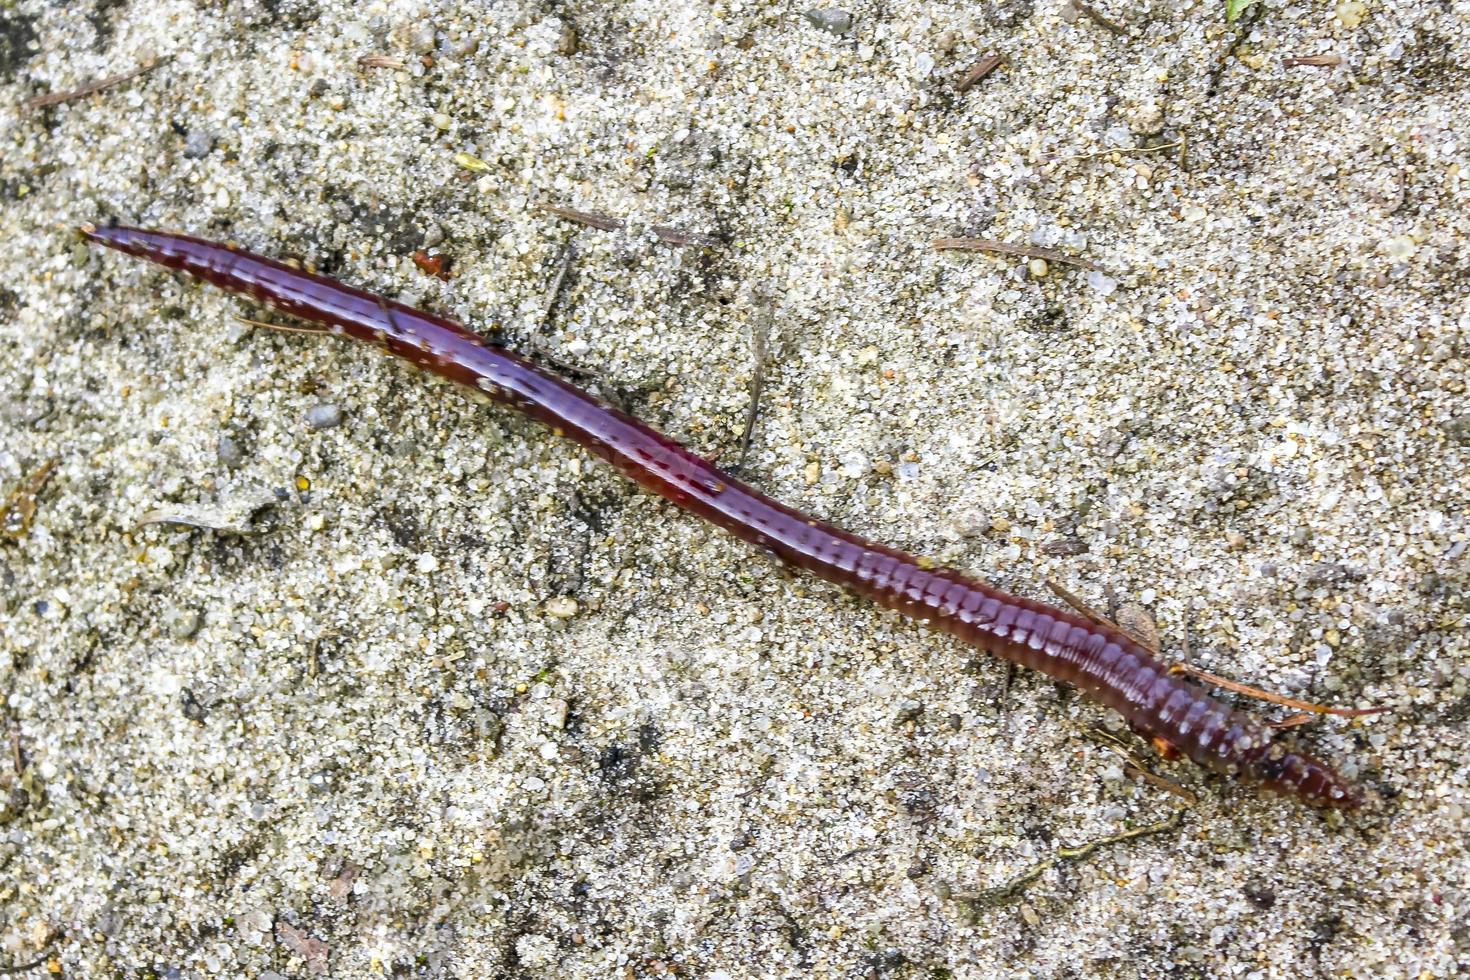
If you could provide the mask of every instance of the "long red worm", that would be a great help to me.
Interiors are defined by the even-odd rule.
[[[1325,764],[1279,740],[1267,725],[1222,703],[1178,675],[1128,636],[1072,612],[1012,595],[951,570],[936,569],[901,551],[877,544],[778,503],[650,427],[503,348],[489,344],[459,324],[264,257],[194,237],[122,227],[82,227],[88,240],[176,269],[342,335],[381,346],[386,351],[515,408],[602,457],[640,486],[794,565],[1013,662],[1070,683],[1117,712],[1139,733],[1170,745],[1203,766],[1324,807],[1355,808],[1363,802],[1360,790]]]

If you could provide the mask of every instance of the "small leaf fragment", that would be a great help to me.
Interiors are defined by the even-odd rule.
[[[17,540],[28,532],[35,515],[37,497],[60,459],[53,457],[43,462],[39,467],[23,478],[0,508],[0,537]]]
[[[461,151],[454,154],[453,159],[456,165],[471,172],[487,172],[491,169],[483,160],[469,153]]]
[[[1226,17],[1228,22],[1233,23],[1237,21],[1240,17],[1256,0],[1226,0]]]

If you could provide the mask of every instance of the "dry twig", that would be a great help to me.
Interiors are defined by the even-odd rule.
[[[621,230],[626,224],[621,218],[594,212],[589,212],[549,203],[542,203],[537,206],[539,210],[565,220],[606,231]]]
[[[18,539],[28,532],[35,515],[37,498],[59,461],[59,457],[51,457],[21,480],[0,508],[0,538]]]
[[[1170,673],[1190,675],[1227,690],[1261,700],[1317,715],[1332,715],[1351,718],[1363,717],[1385,712],[1391,709],[1384,707],[1356,709],[1330,707],[1287,697],[1227,679],[1184,663],[1175,663],[1170,666]],[[1293,724],[1300,724],[1292,719],[1286,719]]]
[[[557,271],[549,287],[545,304],[543,316],[543,322],[550,323],[566,279],[576,258],[575,242],[568,241],[562,250]]]
[[[984,79],[1003,63],[1002,56],[997,53],[990,53],[979,60],[956,86],[958,92],[962,94]]]
[[[1336,67],[1342,64],[1341,56],[1334,54],[1322,54],[1320,55],[1288,56],[1283,59],[1283,67],[1288,68],[1300,66],[1317,67]]]
[[[1175,662],[1168,667],[1171,674],[1187,674],[1229,691],[1316,715],[1326,714],[1351,718],[1362,717],[1389,711],[1386,707],[1355,709],[1330,707],[1287,697],[1227,679],[1182,662]],[[1153,636],[1142,636],[1135,623],[1129,628],[1112,621],[1089,606],[1054,580],[1048,579],[1047,584],[1055,593],[1082,615],[1095,623],[1118,631],[1155,655],[1161,653],[1155,626]],[[1271,724],[1275,727],[1291,727],[1302,724],[1311,719],[1298,714]],[[1185,647],[1188,653],[1188,636],[1186,632]]]
[[[1054,854],[1001,885],[983,890],[977,893],[960,897],[974,908],[983,905],[998,905],[1013,898],[1039,878],[1048,870],[1063,863],[1074,863],[1087,859],[1099,849],[1142,837],[1160,834],[1176,829],[1182,824],[1183,810],[1175,812],[1164,821],[1103,838],[1075,847],[1060,847]]]
[[[1196,805],[1198,800],[1195,794],[1180,784],[1150,771],[1141,759],[1132,752],[1120,738],[1102,729],[1095,729],[1088,733],[1093,740],[1103,745],[1123,758],[1129,769],[1146,782],[1178,797],[1190,806]]]
[[[1115,155],[1122,156],[1142,155],[1161,152],[1166,150],[1179,149],[1180,165],[1183,169],[1188,142],[1186,136],[1172,142],[1150,146],[1123,147],[1086,153],[1059,159],[1057,163],[1070,163],[1110,157]]]
[[[24,109],[33,109],[47,107],[63,103],[92,94],[117,85],[149,72],[170,60],[166,57],[145,63],[134,69],[92,81],[73,89],[34,97],[22,103]]]
[[[605,231],[617,231],[626,227],[626,221],[619,217],[596,212],[590,212],[548,203],[541,203],[536,206],[543,212],[575,223]],[[687,246],[711,248],[722,246],[722,240],[714,235],[682,229],[670,226],[658,225],[651,229],[654,235],[665,244],[682,247]]]
[[[310,326],[294,326],[272,323],[236,315],[232,318],[239,322],[251,326],[284,333],[319,335],[331,334],[331,331],[326,328]]]
[[[773,317],[771,309],[767,306],[757,317],[752,333],[753,370],[749,393],[749,402],[747,416],[740,442],[740,453],[732,471],[742,470],[746,461],[759,409],[760,399],[764,385],[765,367],[767,358],[769,333]]]
[[[677,246],[690,246],[706,248],[718,247],[724,243],[716,236],[705,233],[684,230],[669,226],[654,226],[652,230],[658,239],[666,244]]]
[[[1115,622],[1094,609],[1053,579],[1047,579],[1047,585],[1052,591],[1080,614],[1094,623],[1115,631],[1127,637],[1145,649],[1156,654],[1160,651],[1156,645],[1151,645],[1148,639],[1134,633]]]
[[[373,52],[362,56],[358,59],[357,64],[360,69],[402,69],[407,64],[400,59],[384,53]]]
[[[934,239],[931,246],[938,250],[952,250],[985,252],[1031,258],[1040,258],[1052,262],[1070,265],[1092,271],[1103,272],[1099,265],[1090,261],[1051,249],[1013,244],[989,239],[974,237],[947,237]]]
[[[28,962],[19,964],[0,966],[0,975],[14,975],[31,971],[46,964],[51,955],[51,942],[48,943],[38,958]]]
[[[1070,0],[1072,6],[1095,23],[1116,36],[1123,37],[1129,36],[1128,30],[1120,24],[1108,18],[1085,0]]]

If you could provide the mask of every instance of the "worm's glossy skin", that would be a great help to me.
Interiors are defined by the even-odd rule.
[[[502,348],[489,345],[461,325],[278,262],[222,245],[186,236],[120,227],[87,228],[82,231],[89,240],[184,272],[297,317],[369,343],[520,410],[594,452],[644,488],[797,566],[1011,661],[1068,682],[1119,713],[1140,733],[1165,741],[1200,764],[1323,807],[1352,808],[1362,803],[1360,791],[1323,762],[1274,741],[1274,731],[1245,713],[1231,709],[1179,676],[1129,638],[1068,611],[1006,593],[953,571],[927,568],[913,557],[801,514],[735,479],[664,435]]]

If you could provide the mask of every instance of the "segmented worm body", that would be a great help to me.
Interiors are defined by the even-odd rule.
[[[794,565],[1013,662],[1070,683],[1123,716],[1140,733],[1169,744],[1202,765],[1322,807],[1353,808],[1363,801],[1358,789],[1325,764],[1278,741],[1269,726],[1223,704],[1180,676],[1126,635],[1072,612],[1012,595],[951,570],[933,568],[911,556],[802,514],[717,469],[714,465],[650,427],[503,348],[489,344],[459,324],[276,261],[193,237],[121,227],[87,228],[82,231],[89,240],[176,269],[337,333],[367,342],[531,416],[603,458],[642,487]]]

